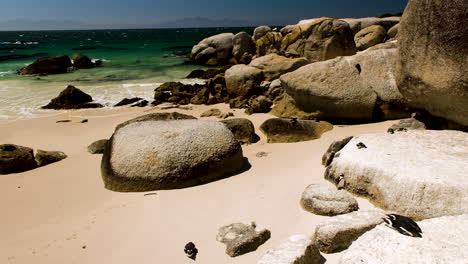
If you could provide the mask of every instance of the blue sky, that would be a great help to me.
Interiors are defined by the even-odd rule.
[[[121,28],[127,28],[146,26],[167,26],[191,18],[190,23],[196,23],[197,19],[220,25],[230,24],[237,25],[242,24],[257,25],[262,24],[279,25],[295,23],[301,19],[325,16],[338,17],[357,17],[374,16],[389,12],[399,12],[404,10],[407,0],[284,0],[152,0],[0,0],[0,30],[29,29]]]

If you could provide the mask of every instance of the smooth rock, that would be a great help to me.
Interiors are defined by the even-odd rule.
[[[261,70],[253,67],[240,64],[242,65],[236,65],[227,70],[225,74],[226,85],[227,91],[230,97],[233,98],[240,96],[247,96],[256,93],[261,82],[263,78],[263,74]]]
[[[94,154],[102,154],[104,153],[108,143],[108,139],[102,139],[94,142],[87,147],[89,153]]]
[[[266,229],[262,229],[258,228],[256,224],[253,222],[249,224],[240,223],[236,223],[222,227],[219,230],[216,240],[226,245],[226,254],[232,257],[236,257],[257,250],[257,248],[263,244],[269,239],[271,235],[270,231]]]
[[[252,122],[248,119],[242,118],[233,118],[235,119],[231,119],[220,121],[222,123],[232,132],[237,140],[242,144],[251,144],[257,142],[259,139],[258,135],[256,135],[254,126]]]
[[[394,76],[397,49],[382,49],[363,52],[353,56],[343,57],[321,62],[314,63],[304,66],[293,72],[280,76],[281,83],[287,94],[291,96],[298,108],[308,113],[319,112],[319,118],[328,119],[355,120],[390,119],[407,117],[411,114],[406,111],[406,102],[398,90]]]
[[[39,167],[45,166],[62,160],[66,158],[67,158],[67,156],[64,152],[58,151],[51,151],[37,150],[35,157],[36,162]]]
[[[317,226],[315,230],[314,237],[315,243],[321,252],[328,253],[334,253],[346,249],[357,239],[366,232],[374,228],[378,225],[384,222],[383,217],[385,216],[385,212],[373,210],[374,211],[359,211],[333,217],[329,218]]]
[[[142,100],[142,98],[136,97],[132,98],[125,98],[120,101],[120,102],[113,106],[115,106],[115,107],[127,105],[135,103],[141,100]]]
[[[294,235],[290,237],[278,247],[272,250],[268,250],[256,264],[317,264],[321,263],[321,256],[319,251],[313,242],[310,238],[304,235]]]
[[[101,171],[106,188],[114,191],[127,192],[136,192],[183,188],[201,184],[228,176],[240,170],[244,164],[241,146],[229,129],[219,122],[199,120],[166,120],[164,121],[147,121],[131,122],[123,126],[119,126],[110,139],[102,160]]]
[[[339,190],[335,187],[322,185],[312,184],[307,187],[303,193],[301,199],[301,205],[303,209],[307,211],[318,215],[331,216],[350,213],[359,209],[357,201],[355,198],[345,191]]]
[[[256,68],[262,71],[264,76],[265,80],[272,81],[278,78],[282,75],[286,73],[291,72],[309,63],[307,59],[303,58],[288,58],[275,54],[271,54],[264,56],[260,57],[252,61],[249,66]]]
[[[409,101],[411,105],[426,110],[435,116],[441,117],[468,128],[468,69],[467,65],[468,59],[468,29],[465,22],[468,15],[468,2],[464,0],[455,0],[451,1],[435,0],[429,2],[422,0],[410,0],[401,21],[398,36],[400,48],[396,77],[399,90]]]
[[[11,144],[4,144],[0,146],[0,174],[5,174],[18,173],[34,169],[38,166],[34,158],[33,149],[27,147]]]
[[[387,32],[386,31],[382,26],[378,25],[374,25],[365,28],[360,31],[354,36],[354,41],[355,39],[357,49],[362,51],[367,49],[380,43],[384,42],[387,36]]]
[[[320,113],[319,112],[315,112],[309,113],[302,110],[297,107],[295,101],[290,96],[285,93],[284,93],[281,99],[276,102],[272,109],[271,114],[282,118],[295,118],[305,120],[314,120],[318,117]]]
[[[325,173],[325,178],[334,183],[342,176],[345,182],[344,188],[348,191],[367,198],[376,205],[385,210],[392,211],[416,220],[468,213],[468,182],[464,181],[468,167],[468,140],[467,133],[455,131],[411,130],[392,134],[386,133],[368,134],[355,136],[338,152],[334,156]],[[366,148],[358,148],[359,143],[365,144]]]
[[[468,257],[468,215],[464,215],[436,218],[417,222],[423,232],[422,238],[415,238],[402,235],[384,225],[380,225],[373,229],[367,232],[354,242],[348,250],[343,253],[339,263],[344,264],[352,263],[373,264],[384,264],[388,263],[411,264],[417,263],[432,264],[448,263],[455,264],[465,264]]]
[[[222,65],[227,63],[232,56],[233,44],[233,40],[234,34],[230,33],[222,33],[202,40],[196,45],[192,48],[191,57],[194,62],[202,64],[217,65]]]
[[[322,122],[318,122],[310,120],[301,120],[281,118],[273,118],[267,120],[260,126],[260,130],[267,136],[268,143],[289,143],[312,140],[320,138],[322,134],[328,131],[332,130],[333,126],[329,123],[321,121]]]

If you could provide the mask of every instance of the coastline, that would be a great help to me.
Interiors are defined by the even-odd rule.
[[[252,166],[249,170],[232,177],[196,187],[169,191],[156,191],[157,195],[144,196],[145,193],[116,193],[104,189],[100,174],[100,156],[87,153],[86,146],[98,139],[109,137],[117,124],[140,115],[155,112],[177,112],[193,115],[198,118],[203,111],[216,107],[223,111],[230,110],[226,103],[209,106],[193,106],[193,110],[145,108],[125,108],[102,110],[73,110],[53,116],[22,120],[8,123],[0,122],[0,137],[6,142],[13,142],[35,148],[64,151],[69,157],[63,161],[28,172],[0,177],[1,206],[6,217],[2,219],[1,232],[5,235],[0,244],[0,258],[8,263],[63,263],[63,258],[72,263],[93,263],[101,261],[112,263],[127,263],[138,257],[140,263],[190,263],[182,251],[183,245],[189,241],[195,242],[200,251],[198,261],[205,263],[253,263],[268,250],[294,233],[310,235],[315,226],[326,217],[315,215],[304,211],[299,205],[300,195],[306,186],[313,183],[328,184],[323,178],[325,168],[320,165],[321,157],[332,141],[360,133],[383,132],[396,121],[350,126],[337,126],[317,140],[285,144],[267,144],[265,137],[258,129],[261,123],[272,116],[268,114],[256,114],[249,117],[261,139],[257,144],[243,146],[244,155]],[[231,259],[224,252],[224,245],[215,240],[218,227],[230,222],[254,221],[272,231],[272,238],[255,252]],[[375,207],[366,200],[359,198],[360,211]],[[340,253],[324,256],[328,263],[337,263]],[[234,110],[234,118],[245,117],[243,110]],[[268,153],[268,157],[258,158],[255,154],[262,151]],[[62,119],[71,119],[71,123],[54,123]],[[78,123],[84,118],[89,119],[88,123]],[[202,119],[219,120],[212,117]]]

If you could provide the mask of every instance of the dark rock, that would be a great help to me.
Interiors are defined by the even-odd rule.
[[[254,113],[266,113],[270,112],[272,104],[273,104],[267,97],[263,96],[259,96],[249,101],[249,107],[247,108],[245,112],[250,115]]]
[[[135,103],[141,100],[142,100],[142,98],[136,97],[134,98],[125,98],[120,101],[120,102],[113,106],[115,106],[115,107],[127,105]]]
[[[147,100],[143,100],[135,104],[131,105],[131,107],[144,107],[148,106],[149,102]]]
[[[51,102],[47,105],[41,108],[48,109],[71,109],[92,108],[99,108],[103,107],[101,104],[91,103],[93,100],[91,96],[83,92],[77,88],[73,86],[69,85],[68,87],[59,94],[59,96],[51,100]]]
[[[72,57],[73,62],[73,66],[78,69],[85,69],[94,68],[95,66],[95,65],[90,58],[82,54],[73,54]]]
[[[73,120],[60,120],[56,121],[56,123],[68,123],[72,121]]]
[[[316,139],[320,138],[323,133],[329,131],[334,127],[329,123],[323,121],[319,122],[308,120],[287,119],[283,118],[274,118],[266,120],[260,127],[260,130],[266,135],[268,139],[268,143],[288,143],[304,141]]]
[[[208,87],[202,87],[197,93],[190,101],[190,103],[197,105],[203,104],[207,104],[208,102],[210,93]]]
[[[67,158],[67,156],[64,152],[56,151],[51,151],[37,150],[37,152],[35,158],[36,162],[39,167],[45,166],[62,160],[66,158]]]
[[[88,119],[84,119],[79,122],[81,123],[88,123],[89,120]]]
[[[6,174],[17,173],[26,171],[31,170],[37,167],[37,164],[34,158],[33,149],[21,146],[10,144],[4,144],[0,146],[0,174]]]
[[[20,71],[21,75],[44,74],[54,74],[67,73],[72,65],[71,61],[69,57],[65,55],[60,55],[62,56],[45,57],[37,59],[37,60]]]
[[[97,141],[96,141],[91,144],[87,147],[89,153],[94,154],[103,154],[107,146],[108,142],[108,140],[106,139],[102,139]]]
[[[235,257],[257,250],[257,248],[266,242],[271,236],[270,231],[266,229],[258,230],[256,224],[252,222],[251,224],[236,223],[229,225],[220,228],[216,239],[220,242],[226,244],[226,254],[231,257]]]
[[[217,75],[220,74],[224,74],[225,72],[230,66],[227,66],[220,69],[212,69],[202,70],[200,69],[194,70],[185,78],[190,78],[209,79],[213,78]]]
[[[155,105],[160,104],[165,102],[169,102],[177,104],[189,104],[192,98],[198,95],[198,93],[206,86],[197,84],[193,85],[186,85],[179,82],[167,82],[155,89],[155,95],[153,104]]]
[[[232,119],[220,121],[222,123],[232,132],[237,140],[242,144],[251,144],[257,142],[259,139],[258,135],[256,135],[255,130],[253,123],[249,120],[244,118],[236,118]]]
[[[236,108],[238,109],[243,108],[247,108],[248,106],[248,98],[244,98],[243,96],[239,96],[239,97],[229,100],[230,109],[231,108]]]

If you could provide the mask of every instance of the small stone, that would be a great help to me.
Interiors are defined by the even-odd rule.
[[[266,152],[258,152],[256,155],[257,158],[261,158],[269,156],[268,155],[268,153]]]
[[[106,139],[103,139],[96,141],[89,145],[88,148],[87,147],[89,153],[94,154],[103,154],[107,146],[108,142],[108,140]]]
[[[220,117],[221,115],[221,111],[219,109],[213,108],[214,109],[210,109],[204,112],[199,116],[202,117],[213,117],[211,116]]]
[[[252,223],[248,224],[240,223],[236,223],[229,225],[220,228],[216,239],[220,242],[226,244],[226,254],[232,257],[239,256],[256,250],[259,246],[263,244],[270,238],[271,234],[269,230],[265,229],[259,229],[253,221]]]
[[[66,158],[67,158],[67,156],[64,152],[58,151],[51,151],[37,150],[37,152],[35,158],[36,162],[39,167],[45,166],[62,160]]]
[[[328,216],[332,216],[349,213],[355,211],[359,209],[359,207],[356,199],[345,191],[339,190],[331,186],[324,186],[313,184],[307,187],[302,196],[301,200],[301,204],[303,208],[307,211],[315,214]]]

